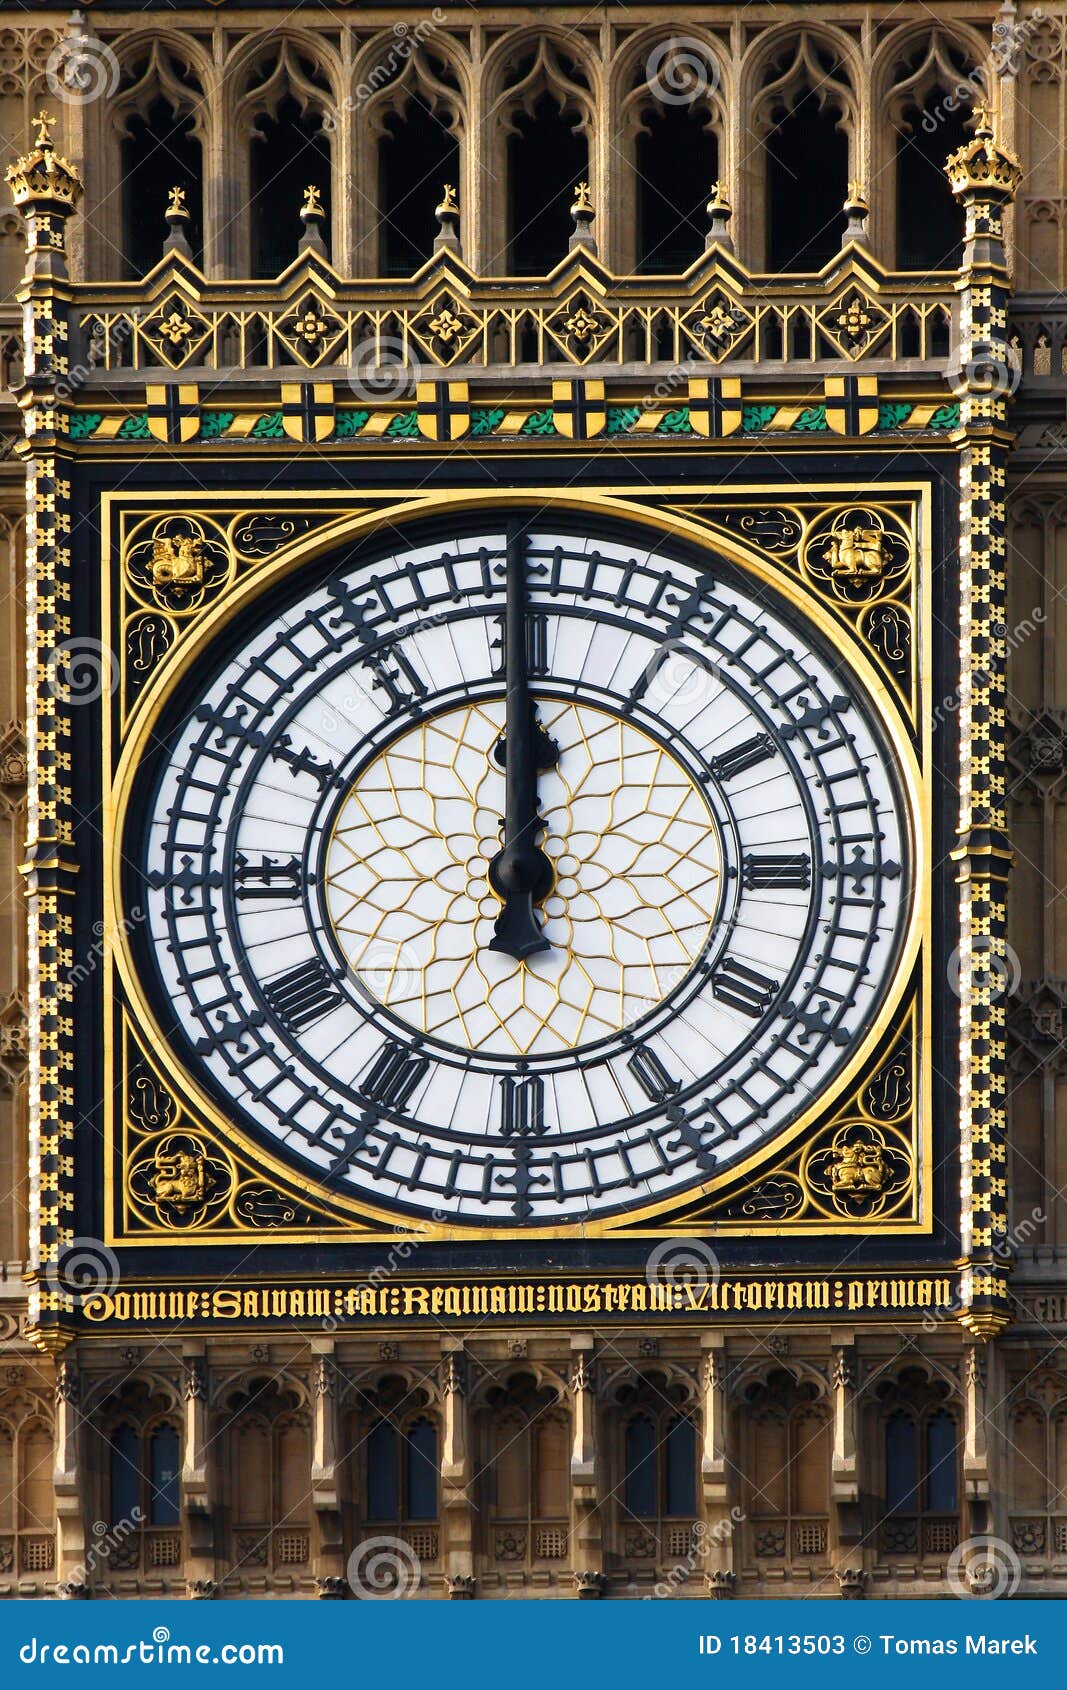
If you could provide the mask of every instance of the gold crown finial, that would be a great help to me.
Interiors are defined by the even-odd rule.
[[[730,206],[726,181],[718,178],[712,185],[708,209],[714,208],[719,209]]]
[[[1013,199],[1022,178],[1021,166],[1015,155],[996,141],[989,100],[984,95],[974,105],[975,131],[971,139],[967,141],[946,160],[945,167],[953,193],[960,197],[970,195],[996,203],[1007,204]]]
[[[187,194],[185,189],[178,185],[173,185],[169,191],[166,213],[167,218],[187,218],[189,214],[186,205]]]
[[[304,200],[299,214],[303,217],[316,217],[324,215],[324,209],[321,190],[314,184],[308,184],[304,191]]]
[[[442,187],[441,199],[435,211],[435,216],[440,217],[449,214],[455,214],[459,211],[457,191],[454,185],[446,182]]]
[[[55,116],[42,109],[32,121],[36,131],[35,143],[29,152],[8,166],[4,176],[11,187],[12,199],[17,208],[29,207],[39,212],[65,215],[73,210],[83,191],[81,179],[76,167],[56,151],[50,132],[57,122]]]

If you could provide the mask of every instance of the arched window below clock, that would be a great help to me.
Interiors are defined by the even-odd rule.
[[[880,1501],[879,1545],[884,1555],[935,1557],[951,1553],[960,1538],[960,1462],[958,1420],[947,1400],[950,1392],[944,1382],[928,1379],[917,1369],[909,1369],[881,1393],[880,1424],[881,1473],[877,1491]]]
[[[379,1419],[370,1427],[365,1446],[365,1474],[366,1520],[368,1526],[401,1528],[412,1523],[424,1528],[431,1523],[435,1529],[438,1516],[438,1439],[436,1424],[423,1414],[398,1424],[389,1419]],[[437,1556],[435,1546],[430,1558]]]
[[[345,1538],[349,1552],[367,1539],[393,1536],[408,1544],[420,1564],[432,1566],[440,1558],[439,1511],[440,1431],[431,1390],[423,1378],[387,1372],[371,1387],[363,1386],[341,1405],[341,1424],[345,1463]]]
[[[47,1580],[54,1576],[55,1554],[54,1497],[51,1480],[54,1461],[52,1428],[26,1397],[19,1395],[0,1401],[0,1571],[30,1579]]]
[[[134,1378],[101,1404],[98,1420],[103,1450],[99,1515],[109,1528],[109,1549],[96,1570],[96,1584],[105,1583],[113,1574],[133,1571],[158,1572],[179,1566],[183,1555],[180,1500],[181,1442],[176,1399],[171,1392],[153,1389],[147,1382]]]
[[[683,1386],[658,1375],[645,1377],[636,1385],[624,1385],[617,1395],[619,1414],[618,1548],[627,1562],[660,1564],[689,1554],[697,1503],[697,1436],[694,1409]]]
[[[1060,1557],[1067,1553],[1067,1376],[1048,1368],[1025,1376],[1013,1394],[1008,1427],[1010,1482],[1006,1490],[1015,1511],[1010,1520],[1011,1544],[1019,1555]]]
[[[309,1413],[296,1388],[264,1379],[252,1382],[247,1391],[231,1399],[221,1431],[228,1464],[229,1557],[234,1573],[255,1575],[306,1568],[311,1556],[311,1442]]]
[[[783,1369],[776,1369],[745,1392],[737,1423],[741,1455],[738,1478],[752,1554],[761,1566],[783,1568],[825,1562],[829,1548],[830,1485],[830,1411],[814,1382],[795,1378]]]
[[[561,1401],[561,1388],[554,1382],[539,1383],[532,1375],[519,1373],[504,1386],[491,1388],[481,1418],[479,1446],[479,1488],[486,1528],[483,1551],[487,1568],[499,1573],[520,1568],[560,1569],[570,1564],[570,1417]]]

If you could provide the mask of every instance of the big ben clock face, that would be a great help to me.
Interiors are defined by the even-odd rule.
[[[904,778],[879,711],[823,635],[786,599],[736,565],[639,531],[591,531],[541,516],[526,523],[470,519],[395,547],[353,551],[226,636],[224,656],[203,655],[157,735],[166,748],[146,769],[127,809],[123,849],[145,917],[135,943],[159,1023],[191,1085],[244,1134],[328,1187],[402,1216],[498,1229],[572,1227],[667,1203],[770,1147],[831,1091],[869,1034],[901,971],[916,880]]]

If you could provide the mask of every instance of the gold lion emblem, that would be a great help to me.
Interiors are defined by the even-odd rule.
[[[158,536],[154,539],[151,564],[151,574],[153,585],[158,588],[165,587],[178,592],[186,591],[202,585],[204,580],[203,541],[199,536],[188,534],[176,537]]]

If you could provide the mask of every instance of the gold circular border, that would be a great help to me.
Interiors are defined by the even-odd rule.
[[[135,728],[123,750],[113,778],[110,803],[113,827],[111,863],[105,866],[105,924],[116,937],[114,959],[131,1010],[153,1049],[170,1050],[141,991],[129,942],[130,928],[121,899],[121,846],[133,781],[146,745],[171,692],[225,623],[299,566],[355,540],[447,510],[462,512],[533,510],[607,518],[683,539],[702,552],[716,551],[784,599],[817,628],[832,650],[843,650],[897,758],[898,775],[904,788],[913,868],[911,906],[897,970],[885,995],[879,1016],[830,1087],[786,1129],[739,1164],[701,1184],[606,1218],[518,1229],[421,1221],[394,1208],[380,1209],[368,1200],[331,1192],[331,1205],[344,1212],[368,1215],[398,1236],[398,1222],[414,1237],[465,1242],[606,1236],[682,1205],[689,1207],[718,1188],[738,1181],[791,1144],[842,1094],[871,1056],[897,1006],[918,954],[921,937],[920,890],[928,878],[926,829],[917,823],[923,814],[924,787],[917,759],[899,718],[889,686],[841,624],[791,581],[772,572],[760,557],[721,533],[710,534],[700,523],[615,497],[554,488],[538,490],[436,491],[355,517],[298,540],[213,606],[173,650],[174,662],[166,660],[138,702]],[[321,1202],[321,1185],[293,1170],[217,1111],[215,1106],[181,1068],[181,1082],[195,1109],[227,1140],[235,1137],[256,1163]]]

